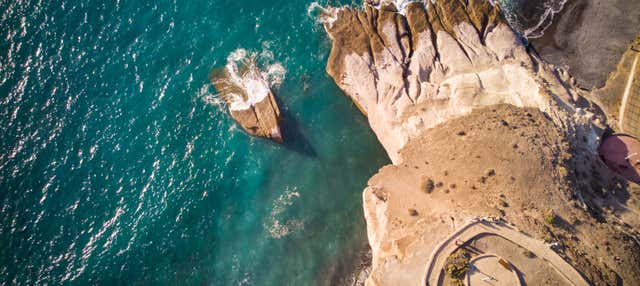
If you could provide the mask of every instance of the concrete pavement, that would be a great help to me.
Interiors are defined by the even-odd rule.
[[[543,260],[550,264],[562,277],[566,279],[569,285],[586,286],[590,284],[582,277],[578,271],[566,262],[556,253],[540,240],[537,240],[521,233],[512,227],[507,225],[502,222],[489,220],[480,218],[472,221],[466,224],[457,230],[444,240],[435,248],[430,256],[426,266],[424,277],[424,285],[434,286],[439,284],[440,273],[444,266],[449,255],[461,246],[458,245],[482,235],[487,234],[491,234],[499,236],[530,251]]]

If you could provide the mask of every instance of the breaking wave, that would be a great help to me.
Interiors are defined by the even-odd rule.
[[[545,31],[552,23],[555,15],[559,13],[563,8],[568,0],[544,0],[540,1],[522,0],[488,0],[494,5],[498,4],[502,8],[505,18],[513,28],[526,38],[530,39],[542,37]],[[316,2],[312,2],[309,6],[307,10],[308,15],[317,19],[321,23],[331,25],[337,18],[337,13],[340,8],[324,7]],[[407,6],[413,2],[417,2],[436,1],[434,0],[382,0],[372,7],[379,9],[383,2],[394,4],[399,13],[404,15]]]
[[[224,68],[212,71],[211,80],[217,91],[217,95],[225,101],[231,110],[239,110],[246,109],[265,98],[270,93],[272,88],[278,88],[286,76],[286,71],[281,63],[275,62],[273,52],[266,50],[259,52],[250,52],[241,48],[232,52],[227,58],[227,62]],[[211,102],[216,102],[210,97],[206,97],[204,101]]]
[[[330,28],[337,19],[337,13],[339,9],[331,7],[324,7],[316,2],[312,2],[307,9],[307,14],[311,17],[317,19],[319,23],[329,25]]]
[[[503,10],[506,19],[513,28],[526,38],[531,39],[542,37],[545,31],[552,23],[556,14],[562,10],[568,0],[544,0],[540,1],[522,0],[495,0],[491,2],[498,3]]]
[[[406,8],[410,3],[415,2],[425,2],[429,0],[422,1],[418,0],[390,0],[387,2],[391,2],[396,8],[399,14],[405,15]],[[383,2],[384,1],[380,1],[378,5],[374,6],[375,7],[378,9],[380,8],[381,4],[379,4]]]

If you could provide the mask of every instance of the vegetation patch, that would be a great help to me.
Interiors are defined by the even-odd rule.
[[[557,225],[558,217],[553,210],[548,210],[543,212],[543,218],[545,222],[546,223],[551,226]]]
[[[426,193],[432,193],[435,188],[435,184],[433,180],[431,179],[427,179],[424,184],[423,189]]]
[[[460,248],[452,253],[448,258],[444,269],[446,273],[452,281],[454,285],[464,285],[463,281],[469,269],[470,265],[470,261],[473,255],[468,251],[462,248]]]
[[[567,177],[568,173],[568,171],[566,167],[562,166],[558,166],[557,169],[559,173],[561,178],[563,178]]]

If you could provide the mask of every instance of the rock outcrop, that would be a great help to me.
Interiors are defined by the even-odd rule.
[[[579,96],[561,81],[561,72],[541,63],[537,57],[529,53],[520,39],[500,16],[499,9],[482,0],[470,0],[466,5],[461,1],[414,2],[408,5],[401,15],[394,5],[383,2],[378,9],[368,4],[363,10],[348,8],[339,9],[335,20],[325,25],[333,44],[326,71],[368,117],[371,126],[394,163],[402,162],[397,152],[412,138],[422,131],[453,118],[466,114],[476,108],[505,102],[520,107],[535,107],[553,117],[558,124],[571,125],[567,128],[581,128],[594,144],[597,137],[589,125],[591,115],[583,112],[574,104],[579,101]]]
[[[212,73],[210,77],[212,83],[228,106],[231,115],[235,120],[248,134],[273,140],[282,144],[283,139],[280,127],[280,111],[268,81],[264,77],[256,66],[253,60],[244,58],[234,59],[230,56],[229,62],[225,68]]]
[[[237,121],[246,132],[254,136],[267,138],[275,141],[279,143],[283,142],[281,131],[279,126],[280,116],[280,111],[273,95],[270,91],[269,94],[260,101],[252,104],[249,108],[236,110],[230,109],[231,116]]]
[[[460,0],[414,2],[400,9],[388,1],[365,1],[363,9],[341,8],[332,10],[325,27],[333,43],[326,71],[368,118],[370,125],[393,162],[370,180],[363,196],[368,235],[373,255],[373,268],[367,283],[371,285],[419,285],[423,279],[425,263],[434,247],[460,224],[476,217],[493,216],[503,218],[536,238],[550,237],[564,247],[558,251],[591,282],[597,284],[638,281],[640,277],[640,256],[628,252],[639,250],[636,216],[627,204],[631,195],[628,185],[604,168],[597,158],[596,149],[607,123],[596,105],[583,97],[572,78],[563,70],[547,64],[526,47],[501,16],[499,8],[483,0]],[[568,220],[566,228],[544,225],[543,212],[551,210]],[[627,209],[627,217],[604,210]],[[610,237],[622,238],[613,242]],[[608,245],[605,251],[598,246]]]

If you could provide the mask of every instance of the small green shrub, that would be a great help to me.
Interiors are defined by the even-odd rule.
[[[461,248],[451,254],[447,259],[447,263],[445,266],[445,271],[449,277],[455,281],[462,281],[466,275],[469,269],[471,256],[471,253]]]
[[[557,215],[552,211],[554,210],[548,210],[544,212],[543,213],[543,218],[546,224],[553,226],[554,225],[557,223]]]

